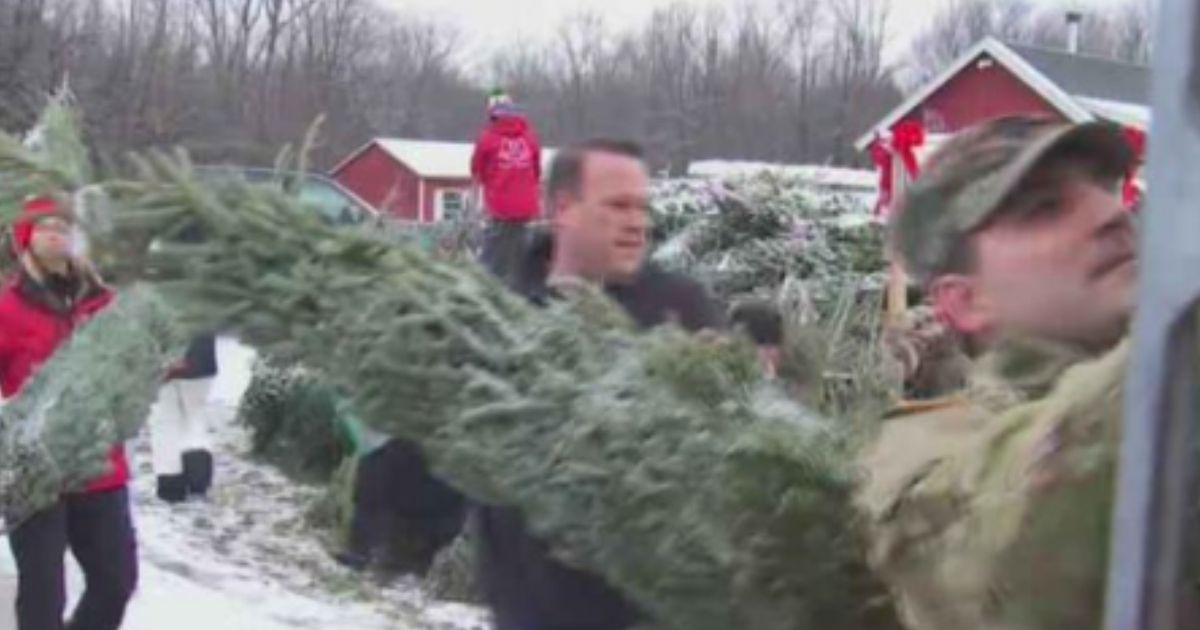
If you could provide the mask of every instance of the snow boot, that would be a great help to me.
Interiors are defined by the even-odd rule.
[[[177,475],[158,475],[156,479],[157,491],[156,493],[159,499],[171,504],[183,502],[187,498],[188,490],[188,485],[185,477],[182,473]]]
[[[205,496],[211,486],[213,478],[213,457],[209,451],[201,449],[187,451],[182,454],[183,464],[183,476],[186,481],[186,488],[187,492],[194,495]]]

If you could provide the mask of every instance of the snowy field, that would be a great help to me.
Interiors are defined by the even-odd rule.
[[[304,512],[319,489],[296,485],[271,468],[246,459],[248,436],[232,422],[238,399],[248,380],[252,354],[232,341],[222,340],[219,346],[220,372],[211,399],[216,479],[207,501],[170,506],[156,499],[148,442],[144,437],[129,445],[136,477],[131,485],[141,561],[139,587],[129,609],[123,630],[295,630],[299,629],[364,630],[481,630],[488,627],[486,615],[476,608],[431,601],[415,581],[402,581],[383,587],[334,563],[304,519]],[[6,539],[0,546],[0,630],[12,630],[12,587],[15,571]],[[71,561],[68,588],[73,602],[82,591],[82,576]]]

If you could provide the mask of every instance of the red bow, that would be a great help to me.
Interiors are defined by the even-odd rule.
[[[895,151],[901,156],[907,172],[912,179],[918,175],[918,165],[914,149],[924,144],[925,132],[921,123],[912,120],[899,123],[893,129],[892,145]]]
[[[886,147],[882,138],[877,137],[869,146],[869,154],[879,172],[879,188],[878,199],[875,209],[876,216],[883,216],[885,208],[891,205],[893,190],[892,152]]]
[[[1135,127],[1124,127],[1123,135],[1134,155],[1134,159],[1131,163],[1125,175],[1123,186],[1123,200],[1127,207],[1136,207],[1140,197],[1140,192],[1135,183],[1137,172],[1144,157],[1146,145],[1146,135],[1144,131]]]
[[[919,172],[915,149],[925,143],[925,132],[923,126],[918,121],[904,121],[893,127],[890,142],[879,136],[871,144],[869,148],[870,157],[880,172],[879,195],[875,211],[877,216],[882,216],[887,208],[891,206],[894,195],[894,185],[893,162],[894,156],[899,156],[911,180],[915,179]]]

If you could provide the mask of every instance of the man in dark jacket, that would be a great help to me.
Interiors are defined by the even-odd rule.
[[[527,227],[540,213],[541,148],[537,133],[527,119],[504,92],[494,91],[489,99],[488,110],[489,123],[476,141],[471,163],[471,173],[476,185],[482,189],[482,200],[488,219],[480,260],[491,272],[508,282],[515,270],[526,245]]]
[[[110,452],[110,471],[86,485],[81,491],[64,494],[58,504],[32,516],[10,532],[9,541],[18,569],[18,590],[16,600],[17,625],[20,630],[62,630],[65,601],[64,556],[68,546],[80,564],[86,579],[86,589],[69,626],[74,630],[116,630],[120,625],[137,581],[137,563],[127,487],[129,472],[123,447],[115,445]],[[26,382],[80,324],[110,303],[113,296],[86,260],[71,254],[72,215],[65,201],[43,197],[27,202],[13,226],[13,244],[20,266],[0,291],[0,392],[6,399],[17,395]]]
[[[548,181],[548,200],[552,213],[552,234],[534,236],[515,286],[537,304],[554,298],[557,284],[584,280],[602,285],[640,326],[647,328],[670,322],[691,330],[723,327],[720,311],[697,282],[644,263],[648,234],[648,179],[640,148],[631,143],[598,140],[564,150],[555,159]],[[476,509],[475,524],[480,550],[480,572],[484,594],[495,615],[498,630],[624,630],[643,620],[640,611],[597,575],[558,563],[544,544],[530,535],[517,509],[485,506]]]

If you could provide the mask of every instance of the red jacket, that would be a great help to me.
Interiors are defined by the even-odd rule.
[[[538,218],[540,207],[541,148],[536,132],[524,117],[517,115],[506,115],[495,118],[481,134],[476,142],[472,162],[472,176],[483,186],[485,206],[491,218],[510,221],[527,221]]]
[[[26,273],[21,273],[0,288],[0,391],[6,399],[16,395],[34,372],[72,333],[75,327],[110,303],[114,295],[107,289],[90,283],[74,288],[74,299],[64,300]],[[129,470],[123,446],[115,445],[110,453],[111,468],[108,473],[88,483],[85,489],[90,492],[115,489],[126,484],[129,476]]]

